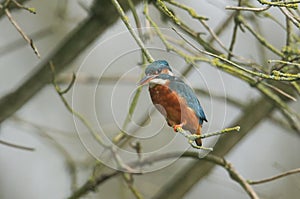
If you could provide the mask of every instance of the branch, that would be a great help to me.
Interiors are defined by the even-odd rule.
[[[142,41],[139,36],[135,33],[131,25],[127,16],[126,16],[124,11],[121,6],[117,0],[112,0],[113,5],[114,5],[118,12],[122,20],[125,24],[127,28],[139,46],[142,50],[143,54],[147,57],[148,62],[153,62],[154,60],[150,53],[149,52],[145,47]]]
[[[84,118],[80,113],[75,111],[67,101],[64,96],[64,94],[68,92],[74,84],[76,76],[73,73],[73,77],[70,83],[66,89],[65,90],[61,90],[61,89],[58,84],[57,85],[56,78],[55,67],[51,61],[50,64],[49,64],[52,71],[52,77],[53,75],[52,83],[57,93],[68,111],[74,116],[80,120],[93,136],[98,143],[105,148],[109,146],[102,140],[101,136],[97,133],[89,122],[89,121]]]
[[[14,148],[24,150],[30,151],[34,151],[36,149],[29,147],[23,146],[11,143],[6,141],[0,140],[0,144],[8,146]]]
[[[264,5],[276,6],[280,7],[284,7],[297,8],[297,3],[300,3],[300,1],[295,0],[289,1],[284,1],[272,2],[264,0],[256,0],[260,3]]]
[[[30,46],[33,50],[36,55],[37,55],[39,59],[40,57],[40,55],[36,47],[33,42],[33,40],[29,38],[26,34],[17,23],[13,18],[9,10],[7,8],[4,10],[6,15],[11,23],[14,25],[16,29]]]
[[[249,7],[233,6],[226,6],[225,9],[230,10],[246,11],[259,12],[265,11],[269,9],[271,6],[269,5],[264,7],[258,8]]]
[[[269,101],[263,97],[261,97],[243,110],[244,114],[235,121],[231,126],[239,125],[243,127],[236,136],[223,136],[218,140],[218,144],[214,147],[214,151],[213,154],[222,157],[224,156],[241,140],[257,125],[274,110],[275,106],[269,103]],[[154,199],[179,199],[183,197],[197,182],[210,173],[214,166],[206,162],[196,161],[191,163],[178,173],[166,183],[166,185],[161,187],[160,191],[152,198]],[[183,177],[186,180],[182,181]],[[252,117],[248,118],[250,114]]]
[[[0,123],[16,112],[20,108],[37,93],[48,83],[51,82],[51,71],[48,64],[51,59],[56,68],[56,72],[59,73],[68,67],[71,62],[87,47],[97,38],[107,30],[119,17],[115,10],[114,6],[112,6],[109,0],[97,0],[92,8],[92,12],[86,19],[82,21],[78,27],[74,29],[56,49],[41,63],[34,69],[30,75],[20,86],[10,93],[0,99]],[[129,7],[124,6],[125,12]],[[138,0],[134,0],[134,3],[137,4]]]
[[[176,152],[161,154],[149,157],[142,160],[136,161],[129,164],[132,167],[139,167],[143,166],[150,165],[157,162],[180,157],[181,158],[189,158],[196,159],[198,162],[203,164],[203,161],[209,162],[221,166],[226,169],[232,179],[241,185],[243,189],[247,192],[250,197],[254,199],[258,199],[257,195],[253,189],[249,184],[236,170],[232,165],[232,164],[224,159],[214,155],[210,154],[202,158],[199,157],[199,153],[195,152],[188,151],[183,153],[181,152]],[[118,175],[123,174],[123,171],[116,170],[108,174],[100,174],[99,176],[90,178],[91,179],[87,182],[79,189],[70,196],[69,199],[74,199],[79,198],[91,191],[94,191],[96,187],[100,185],[110,179]]]
[[[224,134],[233,132],[234,131],[238,131],[240,130],[240,126],[235,126],[235,127],[223,129],[223,130],[211,133],[203,134],[199,135],[195,134],[190,134],[188,133],[180,127],[176,127],[178,128],[174,129],[188,139],[189,144],[194,148],[199,149],[201,149],[209,151],[213,151],[213,148],[207,148],[203,146],[197,146],[192,143],[195,141],[195,140],[200,138],[203,139],[210,137]]]
[[[22,9],[14,3],[10,3],[10,1],[7,5],[7,0],[4,0],[0,2],[0,19],[5,15],[5,11],[4,13],[5,8],[9,9],[11,11],[18,9]],[[27,2],[28,1],[30,0],[18,0],[19,5],[20,4],[23,4]]]
[[[252,185],[256,185],[258,184],[270,182],[286,176],[298,173],[300,173],[300,168],[295,169],[291,170],[290,170],[286,172],[282,173],[278,175],[277,175],[267,178],[260,180],[255,181],[251,180],[248,180],[248,183]]]

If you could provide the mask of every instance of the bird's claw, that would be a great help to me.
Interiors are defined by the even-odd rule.
[[[211,151],[209,152],[213,151],[213,148],[209,147],[208,149],[208,147],[200,146],[193,144],[194,141],[193,140],[189,140],[189,143],[193,148],[200,149],[208,151]]]
[[[189,141],[189,142],[193,142],[200,137],[198,136],[200,135],[194,134],[190,134],[192,135],[188,135],[187,137]]]
[[[174,125],[173,128],[175,132],[182,132],[183,131],[182,126],[184,125],[180,124],[178,125]]]
[[[199,146],[194,144],[194,141],[199,138],[199,135],[193,134],[189,135],[187,135],[188,141],[189,143],[193,148],[200,149],[208,151],[213,151],[213,148],[208,147],[210,148],[208,148],[203,146]]]

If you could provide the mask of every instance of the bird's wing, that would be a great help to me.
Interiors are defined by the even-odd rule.
[[[174,77],[170,82],[169,86],[171,90],[173,90],[186,100],[188,106],[194,110],[196,114],[199,118],[199,121],[202,125],[203,121],[207,121],[205,114],[201,105],[196,95],[192,89],[191,87],[190,87],[186,84],[179,78],[178,77]]]

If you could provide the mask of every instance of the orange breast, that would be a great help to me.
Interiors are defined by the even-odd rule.
[[[186,101],[175,93],[175,92],[171,90],[166,86],[160,85],[156,85],[152,87],[149,87],[150,95],[153,103],[162,115],[166,118],[169,125],[172,126],[178,124],[176,125],[183,123],[183,129],[185,129],[191,132],[192,133],[200,133],[199,130],[200,125],[197,117],[193,110],[187,106]]]

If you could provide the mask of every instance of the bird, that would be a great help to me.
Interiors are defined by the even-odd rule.
[[[163,60],[156,60],[147,66],[145,70],[145,76],[138,82],[138,86],[149,85],[149,91],[151,99],[154,105],[159,112],[164,116],[166,120],[168,125],[173,128],[176,133],[179,127],[180,128],[188,131],[192,134],[201,135],[202,127],[204,121],[208,123],[206,116],[202,107],[195,93],[192,88],[188,85],[180,78],[174,74],[172,70],[167,61]],[[200,137],[194,140],[198,146],[202,146],[202,141]]]

